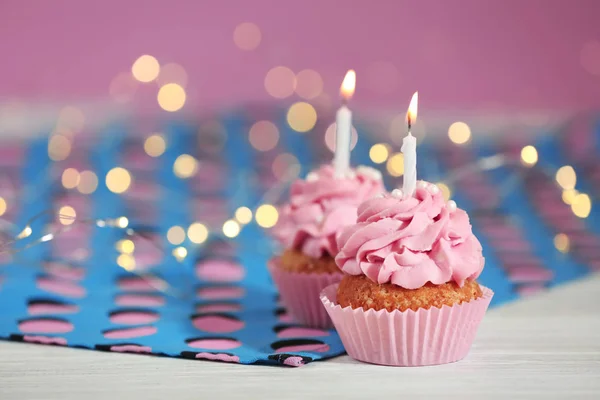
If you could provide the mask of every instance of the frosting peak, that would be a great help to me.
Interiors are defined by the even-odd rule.
[[[407,289],[416,289],[430,282],[434,284],[441,284],[453,281],[462,286],[467,278],[473,279],[479,276],[483,268],[484,262],[481,245],[472,232],[468,216],[464,210],[456,208],[455,202],[445,202],[440,190],[434,185],[421,181],[413,197],[403,198],[400,191],[365,201],[358,209],[357,224],[344,229],[338,238],[337,243],[340,250],[335,261],[343,271],[352,275],[364,274],[372,280],[381,284],[390,282]]]
[[[323,165],[318,169],[308,174],[306,180],[298,180],[293,183],[290,190],[290,199],[288,203],[280,207],[278,224],[273,228],[274,236],[286,247],[300,250],[304,253],[312,257],[318,258],[325,254],[333,256],[337,254],[336,238],[342,228],[356,223],[357,207],[365,200],[383,192],[384,188],[379,171],[368,167],[358,167],[349,171],[346,177],[336,178],[334,168],[330,165]]]

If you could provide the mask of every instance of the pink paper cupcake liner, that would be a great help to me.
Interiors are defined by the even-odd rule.
[[[338,284],[333,284],[324,289],[321,294],[321,300],[333,322],[349,356],[360,361],[376,364],[394,366],[423,366],[450,363],[463,359],[468,353],[476,335],[477,329],[485,314],[493,295],[493,291],[481,285],[483,296],[467,303],[439,308],[399,311],[353,309],[349,307],[342,308],[336,301],[336,296]]]
[[[304,325],[315,328],[328,329],[334,328],[326,310],[324,309],[320,299],[321,290],[335,283],[339,283],[344,275],[341,272],[328,274],[324,273],[313,274],[288,272],[280,268],[278,258],[274,258],[269,261],[268,268],[275,283],[280,293],[281,299],[283,303],[295,320]]]

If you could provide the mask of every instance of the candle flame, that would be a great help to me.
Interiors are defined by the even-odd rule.
[[[407,120],[409,125],[411,125],[415,123],[417,118],[418,104],[418,92],[415,92],[413,95],[408,108],[407,115]]]
[[[341,85],[340,90],[341,95],[345,100],[349,100],[353,95],[355,90],[356,80],[356,74],[354,70],[348,70]]]

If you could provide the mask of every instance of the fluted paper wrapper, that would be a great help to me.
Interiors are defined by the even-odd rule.
[[[337,283],[322,290],[321,301],[331,318],[349,356],[360,361],[376,364],[394,366],[421,366],[451,363],[462,359],[467,355],[474,340],[478,328],[493,296],[493,291],[481,285],[483,296],[470,302],[439,308],[399,311],[376,310],[370,309],[366,311],[362,308],[353,309],[349,307],[342,308],[336,301]]]
[[[326,310],[324,309],[320,299],[321,290],[335,283],[339,283],[343,277],[343,273],[298,273],[285,271],[279,267],[279,258],[273,258],[268,262],[268,267],[272,277],[279,291],[283,304],[294,319],[300,323],[309,327],[325,329],[332,329],[333,325]]]

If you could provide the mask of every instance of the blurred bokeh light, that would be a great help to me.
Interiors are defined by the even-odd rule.
[[[317,113],[315,109],[311,104],[304,102],[297,102],[292,105],[288,110],[287,115],[287,121],[290,127],[294,130],[301,133],[309,131],[314,127],[317,121]]]
[[[267,93],[275,98],[282,99],[290,96],[293,94],[296,87],[296,76],[292,70],[283,66],[278,66],[269,70],[266,75],[264,81],[264,85]]]
[[[259,45],[261,41],[261,32],[259,28],[256,24],[249,22],[244,22],[237,25],[234,31],[233,35],[233,39],[236,46],[243,50],[250,51],[256,49]]]
[[[276,147],[279,139],[279,131],[276,125],[272,122],[263,120],[257,122],[252,125],[249,131],[249,140],[251,145],[256,149],[260,151],[268,151]]]

